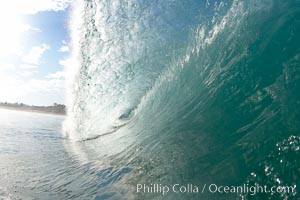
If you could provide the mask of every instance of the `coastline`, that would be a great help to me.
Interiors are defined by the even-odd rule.
[[[25,109],[13,107],[9,107],[3,106],[0,105],[0,109],[11,110],[25,112],[35,113],[46,114],[51,115],[62,116],[66,116],[66,114],[62,113],[49,112],[45,111],[37,110],[29,109]]]

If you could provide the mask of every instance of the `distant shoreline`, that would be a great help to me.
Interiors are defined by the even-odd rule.
[[[64,113],[62,113],[49,112],[45,111],[37,110],[22,108],[13,107],[1,106],[0,104],[0,109],[12,110],[17,111],[27,112],[36,113],[46,114],[53,115],[62,116],[66,116],[66,114]]]

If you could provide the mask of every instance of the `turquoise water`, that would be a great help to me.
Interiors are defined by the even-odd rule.
[[[257,199],[299,199],[300,139],[299,135],[300,125],[300,0],[272,0],[198,1],[194,0],[184,1],[168,0],[146,1],[141,0],[119,1],[90,0],[74,5],[73,13],[70,17],[73,43],[72,66],[69,70],[69,111],[66,119],[55,116],[22,113],[11,111],[1,111],[0,130],[0,176],[0,194],[25,199],[202,199],[208,200]],[[181,185],[195,184],[202,190],[203,186],[213,184],[227,186],[253,185],[280,186],[296,186],[296,190],[290,193],[260,193],[255,195],[236,193],[223,194],[206,191],[195,193],[137,193],[137,184],[158,184],[170,186],[177,183]]]
[[[64,125],[65,135],[70,139],[79,141],[97,138],[116,155],[110,161],[113,165],[128,166],[134,169],[127,182],[133,185],[140,183],[183,184],[192,184],[201,185],[213,183],[222,185],[263,184],[270,186],[299,185],[299,179],[300,81],[300,0],[270,0],[198,1],[194,0],[184,1],[145,1],[141,0],[121,1],[112,1],[91,0],[75,7],[72,20],[76,19],[72,33],[77,37],[73,37],[75,71],[76,77],[71,83],[70,94],[69,114]],[[205,193],[200,195],[184,194],[169,194],[165,196],[154,194],[136,194],[140,199],[233,199],[237,198],[252,199],[298,199],[298,192],[290,194],[222,195]]]

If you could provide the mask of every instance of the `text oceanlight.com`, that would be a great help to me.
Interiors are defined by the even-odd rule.
[[[147,194],[148,193],[165,195],[169,193],[181,193],[194,194],[200,193],[225,194],[246,194],[255,195],[259,193],[268,193],[272,194],[277,193],[287,193],[294,194],[296,191],[296,185],[288,186],[273,186],[261,185],[257,184],[253,185],[244,184],[240,186],[229,186],[213,184],[206,184],[200,185],[188,184],[184,185],[180,184],[169,185],[157,184],[137,184],[136,189],[136,193],[143,193]]]

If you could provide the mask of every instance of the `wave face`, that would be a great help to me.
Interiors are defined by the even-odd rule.
[[[181,54],[181,48],[185,45],[190,28],[197,25],[197,10],[199,6],[197,2],[189,1],[184,3],[171,1],[150,2],[137,0],[127,2],[119,1],[90,1],[80,2],[75,9],[76,20],[74,27],[76,34],[74,43],[76,50],[76,58],[74,70],[77,77],[72,86],[72,102],[69,116],[73,118],[75,126],[71,132],[76,132],[80,139],[93,137],[113,131],[131,118],[142,99],[154,85],[156,80],[161,73],[172,60]],[[81,29],[77,33],[76,29]]]
[[[135,169],[130,178],[130,183],[158,181],[169,184],[173,182],[239,184],[244,182],[263,181],[271,184],[273,180],[265,174],[258,180],[248,177],[266,166],[277,166],[278,160],[268,158],[278,152],[278,145],[284,145],[296,152],[299,148],[298,141],[300,126],[300,2],[296,0],[279,1],[275,0],[247,0],[219,1],[189,0],[184,1],[170,0],[147,1],[143,0],[89,0],[75,3],[71,24],[73,45],[72,66],[69,70],[69,111],[65,126],[65,135],[76,140],[87,140],[100,137],[103,145],[111,146],[111,163],[128,165]],[[293,185],[299,180],[299,153],[291,153],[298,159],[296,163],[288,159],[282,159],[280,172],[272,172],[274,176],[280,174],[280,184]],[[290,198],[296,197],[293,193]]]

